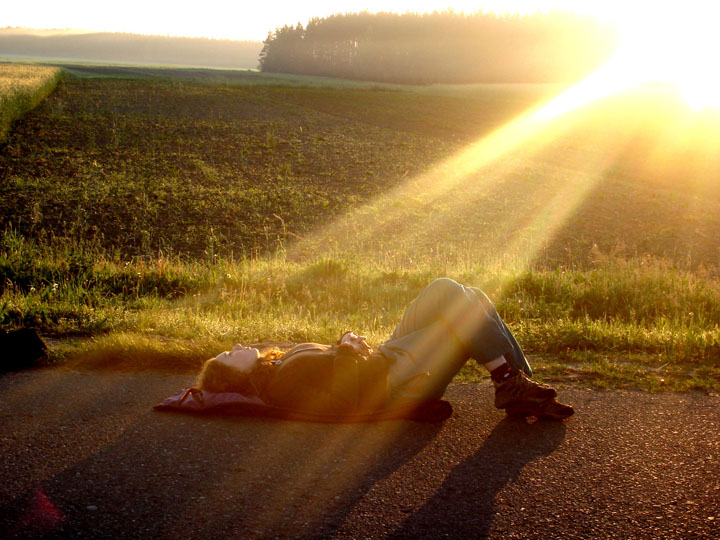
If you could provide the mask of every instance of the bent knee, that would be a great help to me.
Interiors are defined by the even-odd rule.
[[[464,291],[464,287],[453,279],[445,277],[441,277],[434,280],[427,286],[425,290],[436,294],[447,295],[451,295],[465,292]]]
[[[495,307],[493,303],[485,293],[480,288],[465,286],[450,278],[444,277],[436,279],[427,286],[424,293],[431,297],[442,298],[453,303],[458,302],[479,302],[487,311],[491,312],[495,311]]]

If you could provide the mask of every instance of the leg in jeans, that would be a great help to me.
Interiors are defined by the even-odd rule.
[[[391,336],[390,341],[394,341],[431,326],[437,327],[438,322],[458,339],[467,354],[466,358],[461,359],[458,371],[469,357],[473,358],[479,363],[485,364],[503,355],[511,366],[531,376],[532,372],[521,348],[487,296],[479,289],[472,287],[466,287],[448,278],[440,278],[428,285],[408,307],[402,319]]]
[[[463,286],[448,278],[441,278],[429,284],[409,306],[389,341],[380,347],[383,354],[396,359],[394,367],[406,366],[427,374],[419,399],[439,399],[453,378],[470,357],[490,370],[495,388],[495,407],[506,410],[509,416],[523,417],[532,416],[552,420],[563,420],[574,414],[574,409],[555,400],[557,393],[553,388],[531,380],[531,369],[519,345],[487,296],[477,288]],[[399,388],[403,388],[401,376],[397,379],[401,381]],[[398,358],[405,359],[405,362],[397,362]]]

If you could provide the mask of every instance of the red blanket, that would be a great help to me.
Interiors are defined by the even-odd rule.
[[[170,411],[209,414],[228,414],[232,415],[266,417],[298,421],[333,423],[342,423],[365,422],[399,419],[407,419],[428,422],[437,422],[445,420],[452,414],[452,407],[449,402],[442,400],[434,400],[418,403],[406,404],[369,412],[338,415],[329,413],[322,414],[298,410],[286,409],[270,406],[257,397],[249,397],[236,393],[212,393],[190,388],[179,391],[154,407],[157,411]]]

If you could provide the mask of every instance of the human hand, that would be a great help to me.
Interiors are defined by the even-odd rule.
[[[342,345],[348,345],[352,346],[355,351],[359,354],[363,355],[367,355],[372,352],[372,348],[366,341],[366,336],[357,336],[354,332],[350,331],[344,334],[341,338],[340,343]]]

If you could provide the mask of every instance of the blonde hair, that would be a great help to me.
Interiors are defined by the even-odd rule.
[[[238,393],[248,396],[259,396],[269,378],[272,362],[282,357],[284,353],[276,348],[262,351],[258,362],[249,373],[241,371],[214,358],[205,361],[198,376],[195,387],[209,392],[218,393],[227,392]]]

